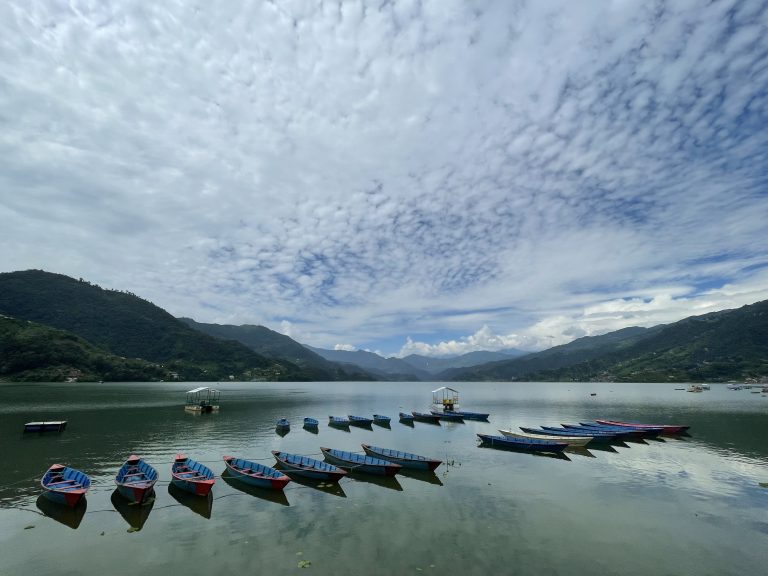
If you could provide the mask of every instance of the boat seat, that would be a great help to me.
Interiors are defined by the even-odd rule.
[[[67,480],[59,482],[51,483],[46,486],[50,487],[52,486],[71,487],[82,487],[82,485],[78,483],[73,480]],[[67,486],[60,486],[62,485],[69,485]]]

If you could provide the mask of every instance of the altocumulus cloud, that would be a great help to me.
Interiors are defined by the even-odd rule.
[[[232,4],[115,2],[3,3],[0,8],[0,215],[3,225],[0,270],[45,268],[140,294],[174,313],[205,321],[266,324],[314,345],[399,350],[434,354],[513,346],[540,347],[633,324],[648,325],[768,298],[767,184],[768,13],[765,2],[461,2],[426,0],[419,2],[251,2]]]

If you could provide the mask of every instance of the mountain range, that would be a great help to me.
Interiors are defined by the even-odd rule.
[[[414,355],[401,358],[385,358],[368,351],[327,350],[306,346],[263,326],[204,324],[189,318],[178,318],[132,293],[103,289],[89,282],[38,270],[0,274],[0,380],[150,380],[177,379],[201,381],[227,380],[344,380],[467,381],[500,380],[722,381],[764,377],[768,372],[768,301],[648,328],[630,327],[599,336],[579,338],[570,343],[531,354],[520,350],[479,351],[445,359]]]

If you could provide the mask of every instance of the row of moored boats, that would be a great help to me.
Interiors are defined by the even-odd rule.
[[[635,438],[653,438],[662,435],[673,436],[687,433],[689,426],[682,425],[632,423],[612,420],[597,420],[593,422],[582,422],[578,424],[563,424],[559,427],[545,426],[538,428],[520,427],[520,433],[513,430],[498,430],[503,436],[476,434],[484,444],[494,446],[534,452],[562,452],[570,447],[586,447],[592,444],[607,443]]]
[[[337,482],[347,474],[348,470],[383,476],[393,476],[402,468],[432,471],[441,464],[440,460],[406,452],[362,444],[365,454],[320,447],[326,461],[317,460],[310,457],[281,451],[272,451],[278,469],[250,460],[224,455],[225,469],[230,477],[252,486],[281,491],[290,481],[290,475],[332,482]],[[77,506],[84,497],[91,485],[91,479],[83,472],[60,464],[54,464],[46,472],[41,481],[44,494],[52,501],[72,507]],[[139,456],[131,455],[120,468],[115,478],[118,493],[132,503],[143,504],[150,498],[158,478],[158,471]],[[179,453],[171,466],[171,483],[182,490],[198,496],[207,497],[215,483],[216,477],[213,471],[204,464]]]

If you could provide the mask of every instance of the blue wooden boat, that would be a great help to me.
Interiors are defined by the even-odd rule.
[[[424,413],[420,412],[412,411],[412,415],[414,420],[422,422],[430,423],[439,425],[440,417],[430,413]]]
[[[379,424],[388,424],[391,422],[391,418],[387,416],[378,414],[374,414],[373,417],[373,422]]]
[[[41,421],[39,422],[29,422],[24,425],[24,432],[62,432],[66,427],[68,421]]]
[[[315,419],[310,417],[305,417],[303,420],[303,424],[304,428],[317,428],[319,424],[318,420]]]
[[[342,478],[347,475],[346,471],[331,464],[304,456],[278,451],[272,451],[273,456],[283,469],[289,474],[294,474],[309,478],[337,482]]]
[[[329,425],[339,427],[349,427],[350,421],[346,418],[333,416],[329,416]]]
[[[223,457],[228,472],[234,478],[252,486],[277,490],[282,490],[290,482],[290,478],[281,472],[265,465],[255,462],[230,456]]]
[[[601,424],[594,422],[580,422],[579,425],[584,428],[605,431],[616,431],[620,432],[623,430],[631,431],[638,436],[647,437],[658,437],[663,431],[662,427],[654,428],[650,427],[644,428],[623,427]]]
[[[158,478],[158,473],[154,468],[138,456],[132,454],[121,467],[116,476],[115,481],[119,494],[131,502],[142,504],[146,502],[152,494],[154,486]]]
[[[279,430],[286,430],[290,428],[290,424],[289,420],[285,418],[280,418],[276,423],[276,428]]]
[[[488,421],[489,415],[488,413],[480,413],[464,411],[457,410],[453,410],[452,413],[462,416],[466,420],[484,421]]]
[[[41,485],[43,489],[43,494],[51,501],[74,508],[84,497],[90,486],[91,482],[90,478],[82,472],[72,468],[59,464],[53,464],[46,472],[41,480]]]
[[[526,438],[520,438],[480,434],[476,434],[481,440],[483,444],[510,449],[532,452],[562,452],[568,447],[568,443],[556,442]]]
[[[432,410],[430,414],[437,416],[440,420],[447,421],[459,422],[463,423],[464,419],[462,416],[452,412],[444,412]]]
[[[550,436],[567,436],[579,438],[592,437],[590,443],[606,443],[616,439],[615,435],[598,432],[591,434],[587,434],[567,429],[558,430],[556,431],[523,427],[519,427],[522,431],[531,434]]]
[[[383,476],[393,476],[400,470],[401,466],[385,460],[350,452],[321,447],[321,450],[327,460],[336,465],[344,468],[348,468],[354,471]]]
[[[611,438],[614,439],[622,437],[626,437],[626,434],[621,434],[608,431],[600,431],[583,429],[565,428],[560,428],[549,426],[542,426],[541,429],[551,432],[555,432],[559,434],[587,436]]]
[[[443,461],[406,452],[362,444],[364,451],[370,456],[398,464],[404,468],[418,469],[432,471],[436,469]]]
[[[362,426],[366,427],[371,425],[374,419],[369,418],[352,415],[348,415],[350,425]]]
[[[215,475],[208,467],[187,457],[183,454],[177,454],[172,465],[171,470],[172,479],[171,484],[187,492],[201,496],[207,496],[210,492],[215,482]]]
[[[399,412],[399,419],[402,421],[409,422],[413,422],[414,418],[413,414],[401,412]]]
[[[600,433],[613,434],[619,437],[636,437],[641,435],[632,430],[626,429],[620,430],[591,428],[573,424],[560,424],[565,429],[578,432],[591,433]]]

